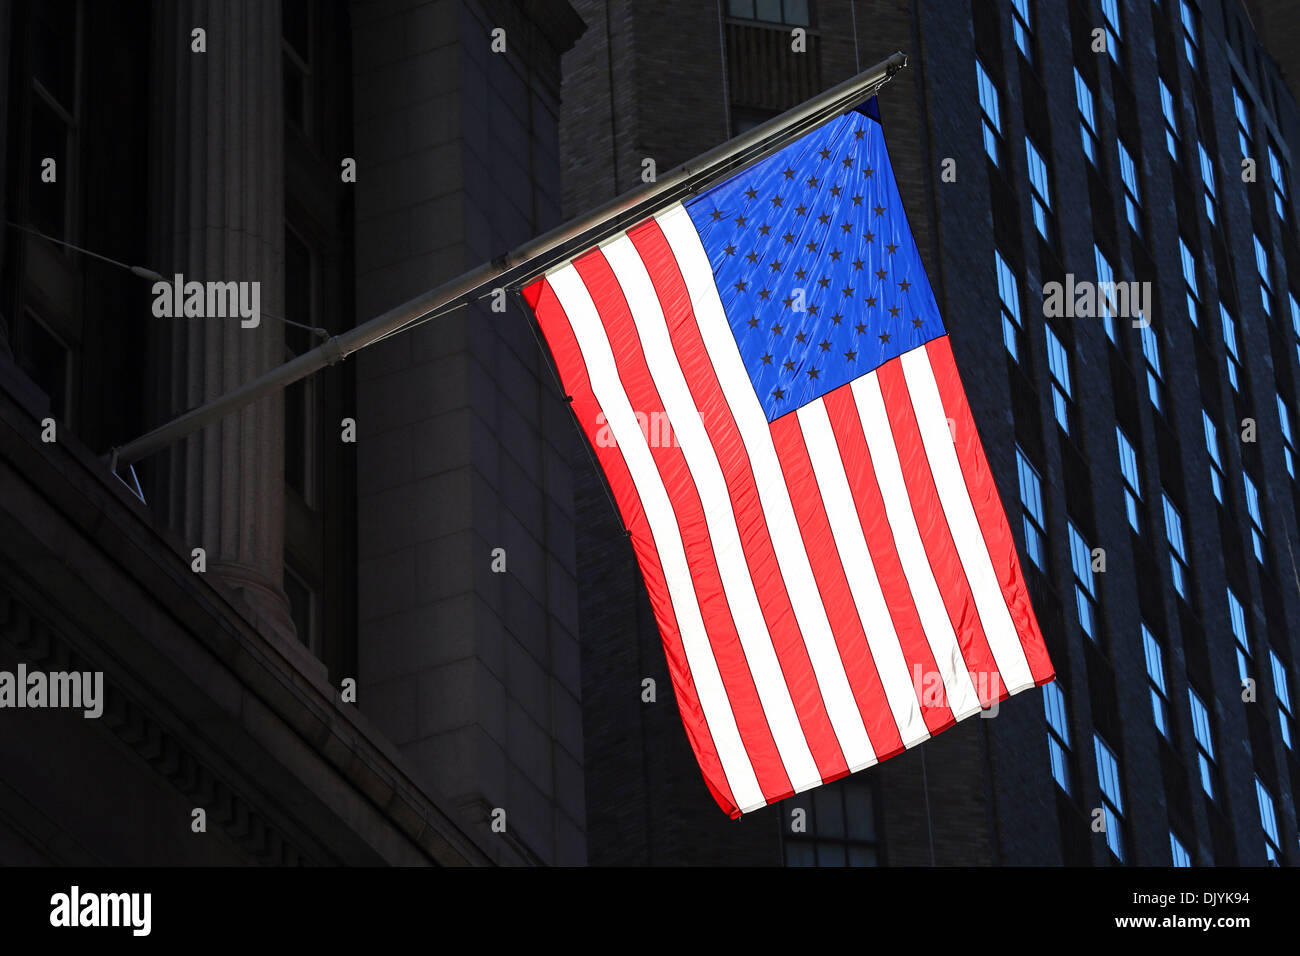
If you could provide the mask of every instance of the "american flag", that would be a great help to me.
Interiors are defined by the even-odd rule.
[[[1051,680],[1054,673],[1033,613],[1011,533],[967,403],[939,311],[905,217],[873,99],[684,203],[677,203],[549,272],[523,290],[554,357],[566,393],[607,477],[648,589],[686,731],[713,797],[733,817],[876,764],[1017,692]]]

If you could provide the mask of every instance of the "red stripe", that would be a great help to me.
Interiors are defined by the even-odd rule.
[[[701,337],[688,291],[674,255],[658,223],[653,219],[627,232],[646,267],[664,313],[676,357],[713,446],[727,484],[745,557],[757,590],[760,606],[809,748],[823,781],[833,780],[849,770],[833,728],[777,562],[747,452]]]
[[[883,760],[904,750],[903,742],[871,653],[828,518],[797,415],[788,413],[770,424],[771,431],[803,540],[849,683],[877,759]]]
[[[915,691],[926,688],[925,677],[939,672],[918,614],[915,602],[894,543],[894,533],[889,523],[851,385],[844,385],[823,396],[867,545]],[[935,700],[918,693],[918,702],[927,727],[932,736],[952,725],[955,719],[945,700]]]
[[[982,705],[989,706],[999,697],[1003,681],[985,634],[972,591],[936,487],[901,364],[901,359],[895,358],[879,367],[876,372],[910,502],[924,548],[955,634],[965,664]]]
[[[930,341],[926,347],[946,415],[952,419],[958,460],[993,567],[1036,684],[1046,683],[1055,676],[1031,603],[1016,548],[998,492],[984,453],[956,366],[947,335]]]
[[[657,549],[638,492],[619,448],[596,440],[600,428],[596,423],[600,408],[592,390],[584,361],[564,310],[546,279],[527,287],[522,294],[534,312],[553,355],[562,383],[573,400],[574,412],[603,469],[632,542],[658,626],[683,723],[709,789],[720,806],[734,819],[741,814],[725,775],[693,682]]]
[[[701,613],[736,722],[762,792],[768,803],[787,797],[793,789],[770,728],[739,637],[723,585],[698,490],[682,450],[673,440],[649,441],[650,449],[676,516]],[[575,261],[574,267],[591,296],[606,331],[623,386],[633,409],[648,416],[647,421],[665,421],[663,402],[648,369],[634,321],[620,285],[603,253],[597,249]]]

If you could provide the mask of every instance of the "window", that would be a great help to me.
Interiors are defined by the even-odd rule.
[[[1287,220],[1286,210],[1287,190],[1285,169],[1273,145],[1269,143],[1267,153],[1271,177],[1275,210],[1280,219]]]
[[[312,10],[314,4],[301,0],[286,0],[282,5],[282,75],[284,112],[287,119],[300,130],[309,135],[314,132],[311,120],[313,109],[312,89],[313,85],[312,68]]]
[[[1179,134],[1179,127],[1177,119],[1177,113],[1173,96],[1163,79],[1158,77],[1161,106],[1164,119],[1166,144],[1170,157],[1175,163],[1179,162],[1178,140]]]
[[[1245,613],[1243,606],[1231,588],[1226,588],[1230,615],[1230,624],[1236,644],[1236,655],[1240,680],[1243,685],[1248,682],[1251,656]]]
[[[1076,67],[1074,77],[1077,103],[1081,118],[1080,126],[1083,151],[1090,162],[1096,165],[1098,152],[1098,141],[1093,94]]]
[[[1168,694],[1165,673],[1164,654],[1162,646],[1155,638],[1145,623],[1141,622],[1141,627],[1146,667],[1149,683],[1149,691],[1155,725],[1161,734],[1168,739],[1170,735],[1168,715]]]
[[[1181,514],[1166,494],[1162,493],[1163,508],[1167,541],[1170,549],[1171,582],[1176,592],[1184,599],[1188,600],[1187,559]]]
[[[300,642],[315,654],[319,655],[321,650],[319,630],[320,626],[318,593],[309,586],[304,577],[286,564],[283,570],[283,587],[289,601],[290,615]]]
[[[1118,762],[1114,752],[1098,733],[1094,733],[1094,744],[1096,755],[1098,779],[1101,791],[1105,823],[1105,834],[1108,847],[1118,860],[1124,861],[1123,821],[1123,805]]]
[[[1045,329],[1054,413],[1059,425],[1067,435],[1071,434],[1072,405],[1070,401],[1072,397],[1068,355],[1050,325],[1044,325]]]
[[[321,396],[318,377],[306,377],[284,389],[284,475],[286,487],[296,492],[310,508],[318,504],[320,447],[319,443]],[[312,251],[294,230],[284,229],[285,254],[285,316],[291,324],[285,326],[285,359],[289,360],[309,350],[313,343],[307,328],[320,325],[315,319],[317,304],[313,291],[315,280]]]
[[[987,154],[995,166],[1002,166],[1002,132],[1000,118],[999,93],[979,60],[976,61],[977,85],[982,114],[981,120],[984,145]]]
[[[808,0],[728,0],[728,15],[734,18],[756,20],[763,22],[799,26],[810,26]]]
[[[1196,262],[1184,240],[1179,236],[1179,244],[1182,269],[1186,290],[1186,301],[1189,320],[1193,326],[1198,326],[1199,302],[1199,289],[1197,277]]]
[[[1030,463],[1021,449],[1017,446],[1017,461],[1019,484],[1023,513],[1023,524],[1026,552],[1035,565],[1041,570],[1045,571],[1044,533],[1045,523],[1040,476]]]
[[[1197,20],[1197,11],[1185,0],[1180,0],[1180,18],[1182,29],[1184,51],[1189,64],[1194,72],[1199,70],[1199,28]]]
[[[1023,339],[1023,330],[1019,300],[1018,282],[1014,273],[999,251],[995,250],[995,262],[1002,319],[1003,338],[1005,346],[1013,358],[1019,361]]]
[[[1098,246],[1094,243],[1094,259],[1096,268],[1098,288],[1114,288],[1114,276],[1112,267]],[[1109,297],[1102,296],[1100,305],[1102,309],[1104,329],[1113,345],[1116,341],[1115,322]]]
[[[1271,865],[1280,865],[1280,840],[1273,797],[1257,775],[1255,782],[1261,821],[1261,825],[1265,835],[1265,853],[1267,862]]]
[[[1300,304],[1293,293],[1288,292],[1288,297],[1290,310],[1294,331],[1297,336],[1297,358],[1300,362]]]
[[[1235,391],[1240,391],[1240,359],[1236,329],[1236,321],[1223,304],[1219,303],[1229,383]]]
[[[875,785],[869,777],[854,775],[790,799],[783,805],[786,809],[782,817],[782,839],[784,859],[787,866],[831,867],[877,866],[880,841],[877,826]],[[797,807],[805,811],[803,832],[793,832],[791,811]]]
[[[1275,394],[1283,442],[1284,463],[1289,475],[1294,479],[1296,475],[1295,468],[1295,444],[1289,411],[1285,401],[1281,394]]]
[[[1203,190],[1203,200],[1208,220],[1212,226],[1216,224],[1216,217],[1215,210],[1217,198],[1213,165],[1202,143],[1198,141],[1197,146]]]
[[[1214,752],[1209,714],[1199,695],[1189,687],[1189,704],[1191,712],[1193,731],[1197,752],[1198,769],[1203,790],[1211,800],[1216,799]]]
[[[1140,196],[1136,166],[1130,153],[1122,142],[1117,143],[1120,162],[1121,179],[1123,184],[1126,216],[1128,223],[1135,233],[1141,236],[1142,232],[1140,214]]]
[[[1109,55],[1116,66],[1121,66],[1120,49],[1120,38],[1122,34],[1118,6],[1118,0],[1101,0],[1100,4],[1105,22],[1106,48]]]
[[[1287,672],[1283,662],[1270,647],[1270,662],[1275,694],[1278,704],[1278,715],[1280,735],[1285,747],[1289,750],[1293,750],[1293,731],[1294,717]]]
[[[1191,867],[1192,865],[1190,854],[1183,843],[1179,839],[1171,829],[1170,833],[1171,855],[1172,866],[1177,867]]]
[[[1234,111],[1236,119],[1238,143],[1242,158],[1247,158],[1255,156],[1251,140],[1251,128],[1248,107],[1239,87],[1235,80],[1232,84],[1232,92]]]
[[[1251,523],[1251,532],[1252,550],[1260,564],[1266,564],[1263,545],[1264,533],[1260,500],[1257,487],[1249,474],[1243,471],[1243,481],[1249,518]]]
[[[1043,685],[1044,705],[1048,728],[1049,758],[1052,777],[1067,795],[1072,795],[1072,776],[1070,770],[1070,737],[1064,696],[1058,679]]]
[[[1206,410],[1202,409],[1202,415],[1206,444],[1211,462],[1210,474],[1212,490],[1217,501],[1223,505],[1223,490],[1224,474],[1218,437],[1218,429]]]
[[[1011,7],[1013,35],[1016,44],[1021,53],[1030,64],[1034,64],[1032,21],[1030,7],[1030,0],[1012,0]]]
[[[1146,366],[1146,373],[1149,398],[1157,411],[1163,411],[1161,394],[1162,373],[1159,346],[1152,324],[1148,323],[1139,328],[1141,344]]]
[[[1257,270],[1260,280],[1260,291],[1263,309],[1265,314],[1271,318],[1271,273],[1268,253],[1257,234],[1252,234]]]
[[[1077,613],[1081,628],[1090,639],[1097,641],[1098,620],[1097,622],[1095,580],[1092,569],[1092,551],[1072,522],[1067,522],[1070,543],[1071,561],[1075,579],[1074,587]]]
[[[1135,532],[1142,534],[1141,509],[1141,486],[1136,452],[1121,428],[1117,425],[1116,430],[1120,467],[1124,488],[1125,511],[1130,525]]]
[[[1026,136],[1025,143],[1029,177],[1031,188],[1031,200],[1035,227],[1043,239],[1051,243],[1052,228],[1051,221],[1051,204],[1048,169],[1041,155],[1030,139]]]

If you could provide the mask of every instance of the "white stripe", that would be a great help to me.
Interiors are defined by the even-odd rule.
[[[874,371],[855,380],[851,385],[897,551],[924,630],[945,688],[949,707],[959,721],[981,709],[978,698],[927,556],[913,512],[877,375]]]
[[[1006,691],[1013,694],[1034,685],[1034,680],[1003,594],[965,482],[927,350],[918,347],[903,355],[901,362],[926,454],[952,537],[972,591],[979,617]]]
[[[875,756],[843,666],[801,536],[767,421],[730,329],[701,240],[684,208],[678,204],[656,217],[681,270],[704,344],[745,446],[780,570],[831,722],[851,772],[875,763]]]
[[[662,309],[645,266],[631,240],[624,235],[601,248],[629,305],[650,375],[662,401],[664,409],[699,494],[716,561],[735,626],[769,726],[792,786],[799,791],[822,783],[821,777],[803,731],[755,590],[737,525],[734,506],[716,453],[678,363]]]
[[[564,310],[582,353],[593,391],[627,465],[646,515],[659,556],[696,691],[733,797],[742,811],[752,810],[766,803],[742,740],[702,620],[675,514],[643,433],[623,389],[612,352],[589,293],[575,270],[569,267],[550,275],[549,280]]]
[[[904,745],[909,748],[930,737],[919,704],[916,687],[908,666],[875,570],[824,401],[819,399],[800,408],[797,414],[839,555],[876,669]]]

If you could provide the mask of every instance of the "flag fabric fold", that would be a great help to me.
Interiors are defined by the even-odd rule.
[[[733,817],[885,760],[1009,696],[1055,676],[1033,612],[1011,532],[972,418],[944,326],[904,213],[873,101],[822,126],[688,201],[671,206],[544,275],[524,289],[581,426],[593,446],[631,540],[653,606],[683,723],[710,792]]]

